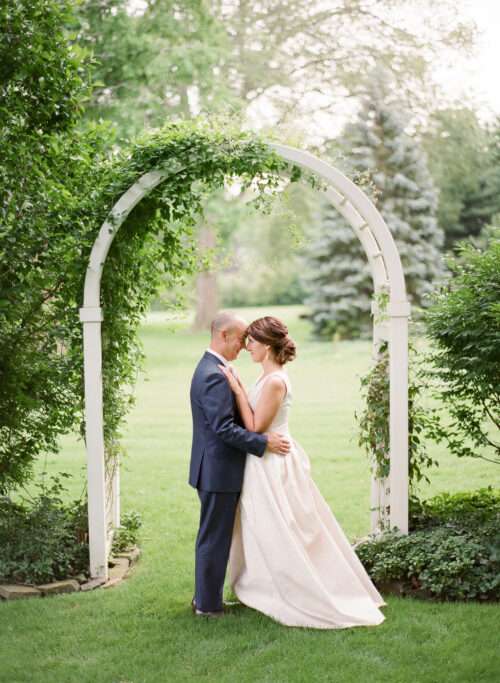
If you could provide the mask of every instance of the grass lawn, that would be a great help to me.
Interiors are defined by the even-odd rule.
[[[428,603],[389,597],[385,622],[379,627],[329,631],[284,628],[250,609],[240,608],[220,622],[197,621],[188,609],[193,590],[193,552],[199,508],[196,494],[187,484],[191,429],[188,395],[192,370],[207,344],[206,336],[189,334],[186,323],[167,321],[165,315],[155,313],[141,331],[147,355],[146,372],[137,386],[137,405],[130,416],[123,439],[128,455],[122,467],[122,509],[140,511],[143,516],[142,544],[144,555],[130,579],[114,589],[44,599],[0,604],[0,682],[5,683],[130,683],[198,680],[227,682],[240,681],[256,682],[327,681],[342,683],[427,683],[500,681],[500,607],[496,605]],[[370,345],[366,342],[323,344],[309,340],[307,325],[298,318],[299,308],[269,309],[286,321],[300,348],[297,360],[288,367],[293,386],[292,432],[311,457],[314,477],[348,536],[353,539],[369,531],[369,473],[365,456],[357,446],[353,411],[359,407],[359,378],[370,364]],[[440,464],[425,495],[444,490],[467,490],[498,481],[498,467],[492,464],[454,459],[435,449]],[[82,444],[68,436],[60,456],[48,459],[47,470],[72,472],[71,494],[81,492],[85,463]],[[258,370],[244,352],[237,364],[245,380],[252,381]],[[258,308],[243,313],[250,320],[264,313]]]

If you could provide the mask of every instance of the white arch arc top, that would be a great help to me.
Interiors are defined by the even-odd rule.
[[[389,343],[390,371],[390,475],[388,483],[372,480],[372,531],[379,529],[387,509],[390,528],[396,527],[403,533],[408,533],[408,410],[407,406],[408,344],[407,326],[410,309],[407,299],[403,269],[393,237],[379,212],[367,196],[351,181],[337,169],[309,153],[295,148],[269,142],[269,147],[282,158],[320,177],[327,187],[322,192],[350,224],[362,245],[371,269],[375,293],[387,292],[390,297],[385,320],[374,319],[374,343],[377,348],[380,341],[386,339]],[[111,479],[106,473],[103,422],[101,326],[103,312],[100,306],[100,290],[102,273],[109,250],[117,232],[134,207],[169,175],[170,170],[162,167],[144,174],[122,195],[101,227],[92,249],[86,274],[83,305],[80,311],[80,319],[83,324],[84,349],[86,444],[88,463],[88,488],[90,567],[92,577],[108,578],[107,562],[112,528],[119,525],[119,469],[115,467]]]

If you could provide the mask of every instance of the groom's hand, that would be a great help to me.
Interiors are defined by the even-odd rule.
[[[287,455],[290,449],[290,444],[289,440],[282,435],[274,432],[266,434],[268,442],[268,448],[273,452],[280,455]]]

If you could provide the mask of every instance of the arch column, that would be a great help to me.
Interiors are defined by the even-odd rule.
[[[91,577],[108,579],[108,557],[111,539],[110,529],[119,525],[120,496],[119,487],[119,472],[117,463],[110,482],[106,474],[103,406],[101,324],[103,320],[103,313],[100,304],[100,287],[104,264],[116,232],[129,214],[142,198],[154,189],[167,175],[166,171],[156,170],[142,176],[117,202],[110,213],[109,217],[102,225],[92,249],[85,279],[83,306],[80,310],[80,320],[83,325],[83,334],[85,393],[85,423],[88,482],[89,548]]]
[[[83,325],[85,396],[86,449],[87,451],[89,547],[90,551],[90,572],[92,577],[108,578],[107,547],[108,531],[107,527],[105,453],[103,426],[102,361],[101,333],[102,311],[101,307],[88,307],[80,309],[80,319]]]
[[[327,186],[323,191],[327,198],[348,221],[361,243],[370,265],[375,294],[385,292],[389,293],[388,323],[374,321],[374,345],[382,339],[387,339],[389,344],[390,370],[390,527],[398,527],[401,533],[408,533],[408,403],[407,399],[408,345],[407,330],[410,308],[407,299],[402,265],[392,235],[378,211],[366,195],[338,170],[309,153],[290,147],[273,143],[268,146],[284,159],[317,175],[325,181]],[[108,252],[118,230],[137,203],[167,177],[169,170],[157,169],[144,175],[126,191],[115,205],[103,225],[93,246],[86,275],[83,306],[80,310],[80,319],[83,325],[85,393],[86,444],[88,463],[88,486],[90,565],[91,577],[108,577],[109,526],[119,525],[119,483],[117,467],[107,496],[103,415],[101,325],[103,315],[100,306],[100,289],[102,273]],[[372,484],[372,502],[381,497],[382,483],[375,480]],[[374,510],[371,516],[372,532],[380,527],[381,511]]]
[[[389,431],[390,447],[390,458],[389,495],[386,494],[387,482],[381,482],[372,477],[371,493],[372,509],[377,500],[382,505],[371,512],[372,533],[385,526],[384,507],[389,506],[389,527],[397,527],[403,535],[408,533],[408,320],[410,313],[410,305],[407,299],[403,269],[394,239],[381,215],[368,197],[351,181],[335,168],[307,152],[281,145],[271,144],[272,148],[284,158],[320,176],[330,186],[324,193],[350,224],[362,245],[370,265],[375,295],[381,292],[389,293],[389,301],[386,313],[389,323],[374,321],[374,355],[381,339],[387,339],[389,347],[390,403]]]

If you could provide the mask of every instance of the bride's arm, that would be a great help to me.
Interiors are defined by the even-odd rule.
[[[268,378],[265,383],[255,409],[254,418],[254,431],[261,433],[266,432],[274,419],[279,409],[286,392],[286,386],[283,380],[276,376]]]
[[[232,388],[235,394],[238,407],[244,426],[247,430],[253,431],[257,431],[255,428],[255,417],[249,402],[245,388],[240,383],[237,388]]]
[[[238,406],[243,423],[246,429],[264,434],[271,424],[280,406],[286,391],[286,387],[283,380],[275,376],[269,378],[265,383],[260,396],[254,413],[250,405],[246,391],[240,380],[233,376],[231,372],[223,366],[219,366],[226,376],[236,397]]]

